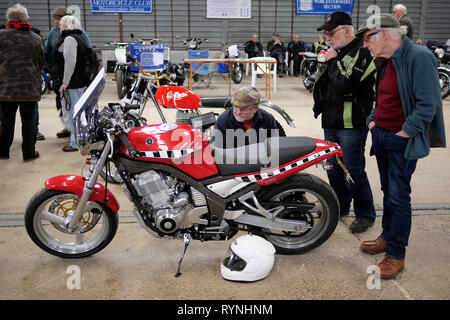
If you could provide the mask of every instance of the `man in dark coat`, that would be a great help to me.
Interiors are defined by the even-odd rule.
[[[39,157],[39,153],[35,149],[36,136],[34,131],[35,127],[35,107],[41,96],[41,71],[44,61],[44,50],[41,38],[31,31],[32,26],[28,23],[29,17],[27,9],[19,3],[8,9],[6,14],[7,22],[6,29],[0,31],[0,71],[3,76],[0,79],[0,101],[2,129],[0,135],[0,158],[8,160],[11,145],[13,141],[16,113],[19,108],[22,122],[22,152],[24,161],[33,160]]]

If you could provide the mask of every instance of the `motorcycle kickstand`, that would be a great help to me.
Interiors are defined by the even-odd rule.
[[[184,233],[183,236],[183,244],[182,248],[181,257],[178,266],[177,272],[175,275],[175,277],[179,277],[181,275],[180,270],[183,259],[186,251],[191,239],[191,235],[188,233]]]

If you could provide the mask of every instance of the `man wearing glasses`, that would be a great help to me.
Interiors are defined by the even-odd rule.
[[[233,106],[220,115],[217,120],[215,126],[216,131],[214,145],[223,148],[233,148],[254,143],[257,143],[278,133],[275,117],[266,111],[259,108],[260,94],[256,88],[252,87],[243,87],[235,92],[232,98],[231,103]]]
[[[352,201],[356,218],[351,224],[349,228],[351,232],[356,233],[364,232],[373,225],[376,217],[371,188],[365,170],[365,146],[367,135],[366,119],[372,110],[374,98],[374,87],[376,70],[370,51],[363,47],[363,40],[355,38],[351,18],[346,12],[336,11],[331,14],[326,22],[316,30],[322,30],[326,40],[332,46],[325,55],[327,66],[317,81],[314,87],[314,115],[316,119],[320,113],[325,139],[339,144],[343,150],[343,162],[348,169],[354,182],[347,181],[345,174],[334,158],[328,161],[332,166],[332,170],[327,171],[330,184],[338,196],[341,216],[349,214],[350,205]]]
[[[394,278],[405,267],[405,255],[411,228],[411,187],[410,182],[418,160],[429,155],[430,147],[445,147],[445,132],[439,82],[436,59],[431,52],[424,47],[416,45],[406,35],[406,30],[395,17],[389,14],[372,15],[356,33],[358,37],[364,38],[364,47],[368,48],[373,56],[383,61],[378,70],[376,87],[377,93],[376,106],[366,121],[372,136],[372,144],[377,162],[383,196],[382,234],[375,240],[362,242],[360,247],[363,252],[372,254],[385,252],[385,258],[378,264],[381,278]]]

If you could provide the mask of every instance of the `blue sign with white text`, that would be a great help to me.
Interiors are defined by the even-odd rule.
[[[296,0],[296,15],[327,15],[333,12],[338,10],[343,11],[351,15],[353,10],[354,0]]]
[[[130,55],[136,58],[136,59],[141,65],[144,70],[153,70],[160,71],[164,69],[164,44],[130,44]],[[131,71],[139,71],[139,68],[136,66],[131,66]]]
[[[143,14],[147,13],[148,14],[152,13],[153,5],[153,0],[91,0],[91,11],[94,13],[126,13]]]

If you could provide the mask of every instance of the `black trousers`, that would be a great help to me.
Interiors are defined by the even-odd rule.
[[[291,59],[290,59],[293,63],[293,69],[294,75],[298,75],[300,72],[300,66],[303,59],[303,57],[298,55],[291,55]]]
[[[35,145],[36,141],[35,128],[35,112],[36,102],[0,102],[0,106],[1,110],[0,114],[1,118],[0,141],[0,156],[9,156],[9,152],[14,138],[14,133],[17,109],[19,109],[22,125],[22,154],[25,159],[33,157],[35,154]]]

